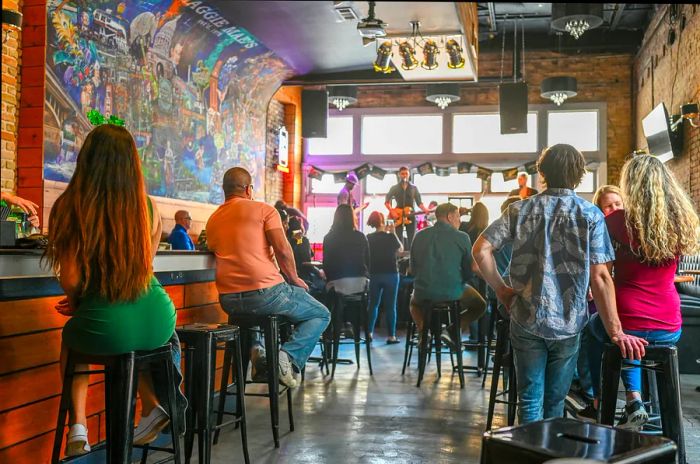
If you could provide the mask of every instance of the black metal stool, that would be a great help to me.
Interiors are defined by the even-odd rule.
[[[517,387],[512,347],[510,341],[510,320],[501,319],[497,323],[497,335],[496,346],[492,376],[486,426],[487,431],[491,430],[494,412],[494,408],[496,404],[507,404],[507,422],[508,426],[512,426],[515,421],[517,401]],[[498,391],[498,386],[501,370],[503,370],[503,390]],[[507,396],[507,400],[501,400],[499,397]]]
[[[446,324],[452,340],[457,346],[455,351],[451,346],[451,352],[454,351],[457,359],[457,364],[453,370],[457,370],[460,382],[460,388],[464,389],[464,378],[462,358],[460,316],[460,300],[444,302],[432,302],[421,308],[424,316],[423,325],[419,345],[419,372],[417,386],[419,388],[424,374],[430,343],[429,332],[432,332],[432,339],[435,349],[435,353],[437,365],[438,377],[441,377],[441,339],[443,315],[447,317]]]
[[[487,301],[488,308],[490,308],[490,312],[486,345],[486,354],[482,382],[482,388],[484,388],[488,376],[490,359],[492,355],[495,355],[494,336],[494,330],[495,330],[497,321],[501,319],[498,309],[498,301],[494,298],[489,298]]]
[[[369,337],[368,304],[368,291],[352,295],[346,295],[336,292],[332,288],[329,292],[329,308],[331,313],[332,347],[332,356],[331,361],[332,365],[331,374],[331,379],[334,378],[335,370],[338,360],[341,330],[347,313],[346,308],[352,305],[357,307],[352,313],[351,323],[353,327],[355,353],[356,357],[357,368],[359,369],[360,365],[360,345],[363,340],[360,336],[360,328],[364,329],[367,359],[370,375],[373,375],[371,359],[371,341]]]
[[[410,320],[407,324],[405,348],[402,371],[401,375],[405,375],[405,370],[410,365],[412,358],[414,347],[418,347],[418,338],[417,329],[414,321]],[[431,363],[431,356],[434,351],[433,349],[428,352],[427,363]],[[452,353],[448,347],[448,351],[444,351],[441,346],[441,355],[443,353],[452,355]],[[434,334],[430,333],[431,339],[429,346],[434,346],[433,338]],[[452,367],[454,368],[454,358],[451,356]]]
[[[180,452],[178,432],[179,428],[176,406],[176,390],[171,345],[167,344],[154,350],[130,352],[119,355],[109,356],[90,355],[69,350],[63,380],[63,385],[53,446],[52,463],[62,462],[74,459],[70,458],[60,461],[61,446],[66,419],[71,400],[71,389],[74,375],[104,373],[106,424],[107,431],[106,450],[107,463],[116,464],[131,464],[132,447],[144,448],[138,445],[133,445],[134,419],[139,370],[147,366],[160,364],[165,370],[168,382],[166,411],[170,417],[170,428],[173,448],[150,448],[155,450],[170,452],[176,464],[180,464]],[[75,364],[86,364],[105,366],[100,370],[75,371]],[[103,447],[99,446],[92,449],[93,452]]]
[[[686,460],[682,410],[681,403],[677,348],[673,346],[661,345],[650,345],[645,348],[646,353],[640,366],[627,364],[627,366],[636,367],[654,371],[656,374],[660,405],[662,413],[661,418],[662,423],[663,435],[677,443],[678,449],[678,464],[685,464]],[[602,361],[602,372],[600,418],[602,424],[613,425],[614,419],[618,388],[623,361],[618,346],[611,344],[606,344]]]
[[[244,396],[244,375],[242,370],[240,332],[238,327],[221,324],[193,324],[175,327],[180,340],[185,346],[185,393],[189,403],[185,441],[185,462],[190,463],[195,432],[198,436],[198,463],[210,463],[212,431],[233,423],[240,427],[244,457],[246,464],[250,463],[247,441],[246,418]],[[216,425],[212,427],[211,415],[214,396],[214,388],[216,368],[216,350],[224,350],[224,365],[233,365],[236,389],[236,410],[233,420],[223,423],[219,419]],[[223,406],[220,402],[217,419],[225,413]]]
[[[245,377],[250,359],[251,334],[259,330],[254,327],[260,327],[264,335],[267,364],[267,374],[268,393],[245,393],[246,396],[268,397],[270,401],[270,411],[273,436],[275,447],[279,449],[279,396],[286,393],[288,406],[288,414],[290,431],[294,431],[294,426],[291,389],[285,386],[280,387],[279,382],[278,355],[280,344],[287,340],[290,327],[289,322],[276,315],[262,316],[247,314],[229,315],[228,324],[238,326],[241,331],[242,375]],[[231,362],[225,362],[223,367],[217,421],[217,425],[221,425],[226,397],[230,394],[228,380],[231,366]],[[214,436],[214,444],[218,443],[219,430],[216,430]],[[245,384],[258,382],[245,382]]]

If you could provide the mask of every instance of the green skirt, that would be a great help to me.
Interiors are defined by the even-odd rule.
[[[63,331],[63,341],[70,348],[79,352],[98,355],[115,355],[138,350],[152,350],[165,344],[170,338],[174,331],[176,320],[175,306],[169,296],[156,278],[153,276],[147,290],[137,301],[121,303],[109,303],[104,298],[88,296],[81,300],[75,314],[65,325]]]

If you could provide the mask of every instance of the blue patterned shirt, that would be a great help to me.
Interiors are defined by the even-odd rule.
[[[498,250],[511,243],[513,249],[509,270],[510,284],[516,293],[511,309],[511,318],[528,333],[547,339],[566,339],[581,332],[588,321],[587,294],[590,277],[590,265],[611,262],[615,257],[602,212],[595,206],[576,195],[573,190],[549,188],[542,193],[511,205],[507,211],[484,231],[483,237]]]

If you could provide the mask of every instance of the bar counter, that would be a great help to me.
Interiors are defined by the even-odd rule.
[[[63,292],[53,272],[41,263],[42,250],[0,249],[0,393],[0,463],[49,463],[56,421],[61,384],[59,361],[62,328],[68,318],[56,312],[55,305],[63,296]],[[214,281],[215,264],[213,254],[204,252],[159,251],[154,261],[154,273],[172,299],[177,310],[177,325],[198,322],[226,322],[226,316],[220,307]],[[105,439],[103,379],[101,375],[92,375],[87,405],[89,438],[92,444]],[[217,386],[222,360],[221,355],[217,359],[218,368]]]

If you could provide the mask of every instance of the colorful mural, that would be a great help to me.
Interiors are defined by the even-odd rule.
[[[83,1],[51,0],[48,9],[48,33],[44,171],[47,180],[68,181],[74,172],[76,158],[83,139],[91,127],[85,115],[93,107],[106,115],[115,114],[123,119],[136,140],[150,194],[209,203],[219,203],[224,199],[220,184],[225,169],[237,165],[247,168],[253,176],[257,192],[262,192],[264,181],[266,111],[270,97],[292,70],[247,31],[232,24],[215,8],[202,1],[174,0],[103,0]]]

